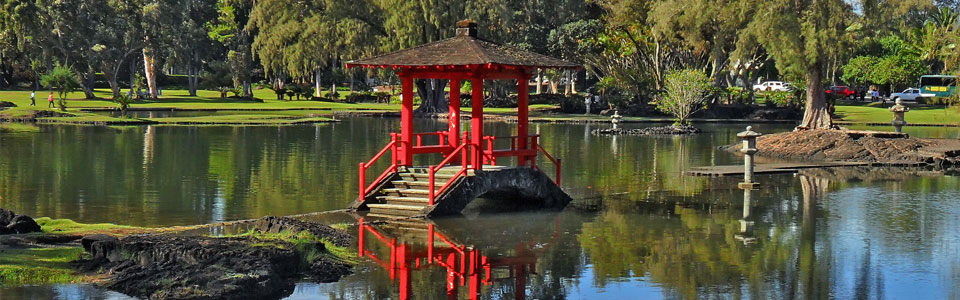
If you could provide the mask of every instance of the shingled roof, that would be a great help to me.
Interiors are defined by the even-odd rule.
[[[471,21],[460,21],[458,25],[456,36],[446,39],[372,57],[348,62],[348,66],[397,67],[442,66],[497,65],[543,68],[580,68],[579,65],[533,52],[502,45],[478,38],[476,34],[476,24]]]

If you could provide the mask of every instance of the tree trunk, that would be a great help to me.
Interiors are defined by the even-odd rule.
[[[806,102],[803,120],[797,128],[801,130],[806,129],[829,129],[833,128],[832,118],[829,112],[829,108],[826,101],[824,91],[821,83],[822,75],[820,63],[815,63],[808,67],[805,74],[806,84]]]
[[[82,89],[84,93],[86,99],[95,99],[94,89],[95,77],[95,72],[92,67],[88,67],[88,69],[82,81]]]
[[[118,81],[118,72],[114,71],[119,69],[119,65],[122,64],[122,60],[116,64],[118,64],[116,68],[110,66],[106,66],[102,69],[107,80],[111,90],[113,99],[117,99],[121,95],[120,91],[120,87]]]
[[[537,84],[536,89],[536,94],[541,94],[542,90],[542,79],[543,81],[542,73],[542,69],[537,69],[537,73],[536,84]]]
[[[416,114],[423,115],[430,115],[440,113],[446,113],[448,110],[448,106],[444,98],[445,92],[445,88],[448,84],[448,80],[440,79],[422,79],[416,81],[418,95],[421,99],[421,105],[416,109]]]
[[[143,51],[145,74],[145,78],[146,78],[149,91],[150,98],[156,99],[158,96],[157,86],[155,72],[154,67],[155,59],[153,55],[153,51],[146,48],[145,47]]]
[[[128,82],[130,90],[132,91],[137,88],[133,85],[135,85],[137,70],[138,72],[137,66],[136,59],[132,59],[129,65],[129,82]]]
[[[319,98],[322,97],[321,92],[321,70],[318,68],[315,72],[315,97]]]
[[[194,97],[197,96],[198,85],[199,73],[199,68],[196,63],[199,61],[198,54],[194,50],[194,57],[188,63],[188,77],[189,95]]]

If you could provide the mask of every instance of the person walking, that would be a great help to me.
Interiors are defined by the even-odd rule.
[[[35,99],[35,91],[31,91],[30,98],[31,102],[30,106],[36,106]]]
[[[53,108],[54,106],[54,94],[52,91],[49,93],[48,100],[48,108]]]

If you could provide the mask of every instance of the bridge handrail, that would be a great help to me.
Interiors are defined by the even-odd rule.
[[[555,165],[556,169],[556,177],[555,182],[559,187],[561,183],[561,179],[562,171],[561,173],[562,165],[562,160],[555,158],[551,155],[534,139],[535,146],[538,151],[544,154],[545,157]],[[533,167],[537,167],[534,159],[533,161]]]
[[[484,136],[484,138],[488,143],[487,151],[493,151],[493,144],[492,144],[495,140],[510,139],[510,150],[513,151],[519,150],[521,142],[520,141],[524,136]],[[530,147],[532,150],[532,140],[541,136],[539,135],[527,135],[528,142],[526,143],[531,143]]]
[[[463,143],[456,148],[439,163],[435,166],[429,166],[428,181],[429,182],[428,193],[429,205],[431,206],[435,204],[435,199],[437,194],[442,194],[453,182],[461,177],[466,175],[468,169],[467,156],[467,152],[464,150],[472,146],[465,138]],[[437,190],[435,177],[435,174],[459,154],[461,157],[461,168],[453,177],[449,179]]]
[[[362,162],[359,165],[359,195],[358,202],[363,202],[367,195],[376,187],[376,183],[380,182],[390,174],[397,172],[398,165],[397,152],[397,147],[399,143],[396,133],[391,133],[391,142],[387,144],[384,148],[375,155],[366,163]],[[367,169],[382,157],[387,151],[391,151],[392,164],[389,168],[379,175],[372,185],[366,187],[366,173]]]
[[[417,147],[422,147],[422,136],[438,136],[439,140],[438,145],[447,145],[446,141],[448,132],[446,131],[438,131],[436,132],[429,132],[417,133],[413,133],[416,142],[414,146]]]

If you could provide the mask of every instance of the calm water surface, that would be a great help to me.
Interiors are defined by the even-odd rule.
[[[364,253],[389,261],[390,246],[369,233],[374,232],[396,241],[405,251],[406,270],[392,270],[365,257],[355,273],[334,284],[299,284],[289,299],[396,299],[407,291],[414,299],[467,298],[474,277],[482,299],[603,299],[708,298],[761,299],[781,298],[960,299],[960,181],[950,172],[909,169],[860,169],[810,170],[797,175],[759,176],[765,187],[752,193],[747,204],[735,178],[684,177],[681,172],[689,167],[740,163],[738,156],[715,149],[733,141],[743,125],[700,124],[706,133],[688,137],[595,137],[588,131],[606,126],[538,124],[531,127],[542,135],[544,147],[564,160],[564,189],[577,200],[564,212],[495,214],[483,209],[483,202],[466,216],[398,226],[365,227]],[[112,222],[148,226],[183,225],[345,208],[356,196],[356,164],[377,152],[400,125],[393,119],[349,119],[337,124],[285,127],[81,127],[0,128],[0,205],[28,215],[69,218],[84,222]],[[1,299],[124,299],[119,295],[83,284],[33,287],[0,287]],[[910,132],[913,136],[956,137],[957,128],[928,128]],[[483,260],[476,273],[461,272],[457,264],[471,265],[454,247]],[[435,263],[427,260],[429,228],[451,243],[434,242]],[[497,135],[509,135],[515,124],[486,123],[487,129]],[[445,124],[424,120],[417,124],[418,132],[445,129]],[[766,133],[791,129],[788,125],[756,125],[755,129]],[[406,274],[410,284],[401,284],[400,274]]]

